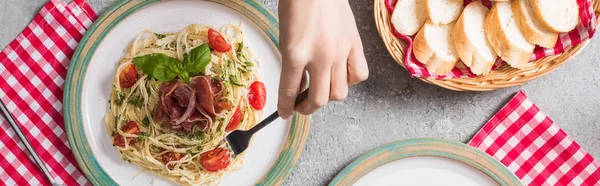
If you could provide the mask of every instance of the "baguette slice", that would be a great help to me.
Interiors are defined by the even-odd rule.
[[[529,0],[513,0],[511,5],[520,30],[524,33],[526,40],[531,43],[539,45],[546,48],[553,48],[557,42],[558,38],[558,32],[551,31],[541,24],[539,20],[535,16]]]
[[[413,43],[413,52],[418,60],[425,65],[429,72],[439,75],[443,75],[449,73],[454,67],[459,58],[454,45],[452,33],[454,29],[455,24],[454,22],[447,24],[433,24],[432,22],[428,21],[419,32],[416,36]]]
[[[557,32],[568,32],[572,30],[576,27],[579,22],[579,7],[576,0],[528,0],[531,4],[535,15],[545,27],[552,31]]]
[[[496,53],[513,68],[523,69],[531,65],[528,62],[533,53],[534,45],[528,42],[515,21],[510,2],[496,2],[490,11],[486,18],[486,22],[484,26],[488,41]]]
[[[435,24],[447,24],[454,21],[458,19],[460,15],[463,8],[463,4],[464,4],[463,0],[425,0],[428,14],[431,21]]]
[[[428,17],[426,10],[425,3],[423,0],[398,0],[392,15],[391,21],[394,26],[396,31],[404,35],[413,35],[418,32],[420,28],[424,25]]]
[[[470,68],[473,73],[479,75],[487,75],[498,57],[487,40],[484,30],[484,22],[489,11],[480,1],[473,1],[463,10],[462,14],[458,20],[454,29],[454,43],[458,54],[463,63]]]

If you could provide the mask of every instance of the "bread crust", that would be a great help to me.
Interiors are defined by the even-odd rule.
[[[413,52],[418,61],[424,64],[428,71],[437,75],[444,75],[450,72],[455,66],[458,60],[458,56],[454,53],[451,57],[453,59],[444,59],[439,53],[438,55],[432,46],[436,43],[430,39],[426,38],[426,30],[428,26],[435,25],[429,21],[421,28],[421,29],[417,34],[413,42]],[[451,28],[450,27],[449,31],[451,32],[455,29]],[[450,23],[452,27],[455,23]],[[448,41],[452,43],[452,40]],[[454,44],[449,44],[452,46]]]
[[[579,22],[579,11],[578,7],[577,0],[559,0],[562,1],[568,1],[576,7],[571,11],[577,11],[571,14],[564,12],[557,11],[557,12],[552,11],[552,14],[558,14],[562,13],[560,18],[569,19],[568,24],[564,25],[557,24],[558,20],[553,20],[553,18],[545,17],[543,13],[543,9],[541,5],[544,3],[549,3],[552,1],[534,0],[529,0],[531,5],[532,5],[533,11],[535,15],[546,28],[552,31],[557,32],[569,32],[575,28]]]
[[[399,0],[396,5],[392,14],[391,22],[394,26],[395,30],[399,33],[410,36],[418,32],[428,19],[428,15],[426,12],[426,3],[421,0]],[[406,4],[411,2],[416,4],[416,9],[410,10],[406,10]],[[414,24],[410,24],[410,22],[414,22]],[[416,13],[410,13],[414,11]]]
[[[434,8],[432,3],[438,0],[425,0],[425,2],[429,20],[433,23],[436,24],[447,24],[456,21],[459,17],[460,16],[463,9],[464,0],[443,0],[447,2],[446,4],[453,3],[459,4],[460,5],[456,9],[452,10],[456,13],[449,16],[451,17],[441,17],[433,16],[433,12],[438,11],[442,11]],[[455,7],[447,6],[443,8],[453,8]]]
[[[529,4],[528,0],[514,0],[511,2],[512,6],[513,12],[520,29],[523,33],[528,42],[547,48],[552,48],[556,45],[558,38],[558,33],[547,29],[534,15],[530,15],[528,11],[532,11],[528,5]]]
[[[490,71],[497,58],[496,53],[492,50],[490,51],[493,57],[491,58],[488,56],[483,55],[482,50],[487,50],[482,48],[477,48],[474,41],[472,41],[467,32],[469,31],[465,24],[465,17],[467,12],[463,10],[462,14],[458,20],[455,26],[453,34],[454,34],[454,42],[457,53],[460,58],[465,65],[470,68],[472,73],[479,75],[487,75]],[[490,11],[486,7],[482,5],[480,1],[474,1],[467,6],[467,8],[471,6],[480,6],[486,9],[486,13]],[[489,47],[491,47],[484,33],[484,38],[480,38],[486,42]],[[485,14],[484,19],[485,21]]]
[[[528,62],[533,53],[534,47],[532,44],[530,44],[524,48],[519,46],[511,40],[507,32],[503,29],[499,13],[499,4],[504,3],[508,4],[510,6],[510,2],[497,2],[492,8],[486,18],[486,24],[484,25],[484,29],[486,33],[488,41],[496,53],[513,68],[523,69],[529,66]]]

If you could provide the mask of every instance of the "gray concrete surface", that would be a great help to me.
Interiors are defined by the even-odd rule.
[[[325,185],[345,166],[365,152],[385,144],[399,140],[420,137],[435,137],[466,142],[479,130],[482,125],[520,89],[525,91],[534,102],[595,158],[600,159],[600,72],[600,39],[597,37],[574,59],[550,74],[521,86],[488,92],[455,92],[424,83],[419,80],[410,78],[407,71],[398,66],[388,54],[378,34],[373,19],[373,0],[350,0],[365,47],[371,75],[368,81],[351,88],[349,97],[345,102],[332,103],[314,115],[309,139],[300,161],[285,185]],[[2,0],[0,4],[0,47],[6,46],[30,21],[46,0]],[[100,13],[117,0],[88,0],[94,9]],[[274,12],[277,8],[277,0],[259,0]]]

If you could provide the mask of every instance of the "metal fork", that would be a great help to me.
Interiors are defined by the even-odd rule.
[[[37,165],[43,172],[48,180],[50,181],[51,185],[56,186],[61,186],[54,179],[50,173],[49,170],[46,165],[41,159],[39,155],[37,153],[32,147],[30,143],[17,123],[15,119],[12,114],[9,113],[7,108],[5,104],[0,100],[0,110],[5,119],[6,119],[16,133],[19,138],[23,143],[30,154],[32,158]]]
[[[247,149],[251,138],[254,134],[278,118],[279,118],[279,114],[276,110],[274,113],[269,116],[261,122],[249,130],[245,131],[239,130],[233,132],[229,134],[226,138],[228,146],[234,153],[234,155],[238,155],[243,152]],[[295,103],[297,105],[306,99],[308,95],[309,90],[307,89],[297,96]]]

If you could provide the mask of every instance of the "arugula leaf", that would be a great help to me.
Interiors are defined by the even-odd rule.
[[[189,53],[184,54],[184,62],[185,66],[184,66],[189,76],[194,76],[203,72],[208,64],[210,63],[212,57],[209,46],[206,43],[192,49]]]

